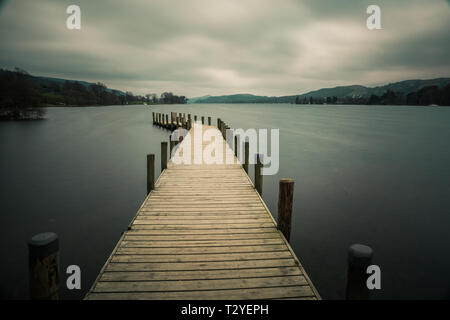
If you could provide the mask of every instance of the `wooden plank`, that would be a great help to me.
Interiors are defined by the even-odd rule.
[[[163,241],[157,240],[137,241],[133,241],[123,240],[121,247],[161,247],[159,248],[168,247],[189,247],[212,246],[245,246],[254,245],[277,244],[282,244],[283,240],[280,238],[271,238],[267,239],[250,239],[228,240],[203,240],[181,241]]]
[[[266,299],[279,299],[295,297],[313,297],[314,294],[309,286],[306,285],[302,286],[293,286],[269,288],[245,289],[221,290],[188,291],[174,292],[142,292],[112,293],[92,293],[89,295],[89,299],[98,300],[111,300],[115,299],[120,300],[128,299],[139,300],[147,300],[151,299],[164,300],[164,299],[171,300],[243,300]]]
[[[168,271],[172,270],[181,271],[204,270],[227,269],[235,269],[235,270],[252,268],[285,267],[292,267],[297,265],[293,259],[271,259],[267,260],[232,261],[210,262],[200,262],[178,263],[109,263],[105,271],[126,271],[130,272],[135,271]]]
[[[307,283],[303,276],[296,276],[271,277],[255,278],[228,279],[208,280],[189,280],[167,281],[135,281],[113,282],[106,282],[100,281],[93,292],[162,292],[192,290],[207,290],[213,288],[217,290],[226,289],[268,288],[270,287],[291,286],[302,286],[307,284]]]
[[[245,234],[220,234],[198,235],[146,235],[131,233],[126,233],[124,239],[126,241],[141,241],[158,240],[162,241],[173,240],[179,241],[206,240],[231,240],[254,239],[263,239],[270,238],[281,239],[281,238],[278,232],[266,232],[268,233]]]
[[[186,229],[201,230],[224,229],[239,228],[243,229],[252,228],[273,228],[273,223],[248,223],[246,224],[205,224],[193,225],[189,224],[181,225],[147,225],[143,224],[139,225],[133,225],[132,228],[135,229],[148,229],[152,230],[156,229],[159,230],[181,230]]]
[[[197,255],[191,254],[170,255],[166,254],[153,254],[149,255],[139,253],[134,255],[125,255],[117,253],[112,259],[111,262],[116,263],[134,263],[145,262],[150,263],[159,262],[163,262],[167,263],[172,262],[198,262],[221,261],[245,261],[250,260],[273,259],[280,259],[291,258],[290,252],[286,251],[276,251],[272,252],[242,253],[232,253],[226,254],[222,253],[212,254],[201,254]]]
[[[265,268],[241,269],[238,273],[234,270],[210,270],[180,271],[165,271],[143,272],[107,272],[103,273],[100,281],[164,281],[187,280],[198,280],[221,279],[228,279],[260,277],[268,277],[302,275],[300,271],[297,267],[279,267],[275,268]]]
[[[236,253],[259,252],[284,251],[288,249],[284,243],[280,245],[270,245],[248,246],[236,246],[224,247],[226,246],[218,247],[211,246],[201,247],[173,247],[169,248],[151,247],[119,247],[116,253],[119,254],[197,254],[228,253]]]

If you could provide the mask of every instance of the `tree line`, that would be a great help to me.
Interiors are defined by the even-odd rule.
[[[450,85],[439,88],[438,86],[427,86],[417,91],[405,94],[388,90],[380,96],[373,94],[369,96],[348,96],[340,98],[336,97],[317,98],[304,96],[304,97],[297,96],[295,100],[295,104],[347,104],[370,105],[417,105],[426,106],[431,105],[450,106]]]
[[[156,94],[138,95],[134,95],[131,91],[123,92],[107,88],[107,86],[101,82],[93,83],[89,83],[77,81],[51,79],[32,76],[22,69],[16,68],[12,71],[0,69],[0,120],[11,119],[15,120],[24,119],[41,119],[45,114],[45,109],[42,107],[53,106],[99,106],[114,105],[147,104],[183,104],[188,102],[186,96],[177,96],[170,92],[165,92],[158,97]]]

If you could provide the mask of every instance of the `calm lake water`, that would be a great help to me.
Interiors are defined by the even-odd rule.
[[[249,105],[124,106],[48,109],[47,120],[31,122],[0,122],[0,184],[1,236],[0,293],[2,298],[28,298],[27,239],[38,232],[53,231],[60,235],[62,288],[65,283],[65,269],[72,264],[80,265],[82,272],[82,291],[62,290],[62,298],[78,299],[83,297],[142,202],[146,195],[146,153],[155,153],[159,165],[160,141],[167,140],[170,132],[151,126],[152,111],[168,113],[174,111],[209,116],[222,118],[234,128],[280,128],[280,172],[275,176],[264,176],[263,198],[276,218],[278,182],[281,177],[295,178],[294,213],[291,240],[292,246],[323,298],[338,299],[344,297],[347,250],[352,243],[368,244],[375,250],[374,262],[382,268],[382,288],[374,297],[389,299],[450,298],[450,108],[438,107]]]

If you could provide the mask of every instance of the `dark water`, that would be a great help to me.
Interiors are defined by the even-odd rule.
[[[0,293],[3,298],[27,298],[27,239],[34,234],[50,230],[59,234],[61,243],[61,270],[74,263],[82,269],[82,291],[63,290],[62,297],[68,299],[82,298],[145,197],[145,154],[155,152],[159,164],[160,141],[168,138],[168,132],[151,125],[151,111],[175,111],[195,114],[222,118],[233,127],[280,128],[280,171],[278,175],[264,177],[264,199],[276,217],[278,180],[283,177],[295,178],[295,189],[292,245],[323,298],[344,298],[347,247],[354,242],[371,245],[375,253],[374,262],[382,268],[382,289],[374,297],[389,299],[450,298],[450,136],[450,108],[404,107],[257,105],[185,105],[185,106],[66,108],[48,109],[48,120],[33,122],[0,122],[0,155],[1,265]],[[63,272],[63,288],[66,279]]]

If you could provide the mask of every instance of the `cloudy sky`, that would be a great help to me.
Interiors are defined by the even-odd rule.
[[[113,88],[132,91],[137,94],[170,91],[190,97],[238,93],[249,93],[265,95],[286,95],[302,93],[319,88],[352,84],[375,85],[408,79],[450,77],[450,0],[327,0],[89,0],[83,1],[67,0],[0,1],[0,67],[7,68],[20,67],[33,74],[91,81],[101,81]],[[366,7],[371,4],[380,5],[382,14],[382,30],[369,31],[366,27]],[[81,30],[67,30],[66,25],[66,7],[75,3],[81,7]]]

